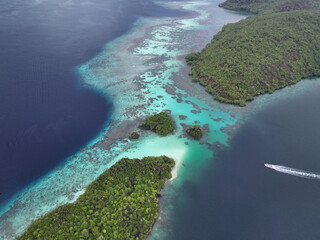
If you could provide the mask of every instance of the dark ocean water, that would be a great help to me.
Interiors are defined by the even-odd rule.
[[[319,83],[314,89],[294,98],[279,101],[261,111],[247,122],[231,143],[231,147],[220,153],[199,180],[186,182],[182,188],[173,211],[174,217],[172,234],[170,239],[178,240],[199,239],[237,240],[303,240],[320,240],[320,181],[301,178],[279,173],[265,167],[264,163],[276,164],[320,173],[320,126],[320,106]]]
[[[2,0],[0,4],[0,193],[0,203],[4,203],[13,194],[28,184],[49,171],[96,136],[103,126],[108,123],[108,119],[112,111],[112,104],[109,100],[90,89],[81,87],[81,79],[77,78],[75,67],[87,61],[99,52],[102,46],[107,42],[125,33],[139,16],[167,16],[183,14],[160,7],[148,0]]]

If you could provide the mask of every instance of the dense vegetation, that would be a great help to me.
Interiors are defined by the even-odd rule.
[[[159,208],[158,198],[160,189],[164,186],[165,180],[171,178],[171,170],[174,165],[174,160],[165,156],[159,157],[146,157],[141,160],[137,159],[122,159],[101,175],[92,183],[88,186],[85,192],[75,203],[64,205],[45,215],[31,224],[24,234],[17,239],[43,240],[56,239],[66,240],[73,239],[77,240],[82,239],[135,239],[145,239],[150,232],[154,223],[158,216]]]
[[[175,123],[173,119],[165,112],[162,112],[149,117],[140,125],[140,128],[147,130],[151,130],[158,134],[162,136],[165,136],[175,131]]]
[[[237,23],[226,25],[201,52],[191,54],[186,57],[187,63],[192,66],[191,73],[193,80],[198,82],[205,87],[207,92],[213,95],[215,99],[223,102],[244,105],[247,100],[252,100],[254,96],[268,92],[271,93],[275,90],[297,82],[303,78],[320,75],[320,11],[292,11],[292,12],[265,14],[250,17]]]
[[[188,129],[186,131],[189,135],[196,139],[200,139],[203,135],[203,131],[201,127],[199,125],[196,125],[188,127]]]
[[[320,0],[228,0],[219,6],[232,10],[242,10],[249,11],[253,13],[263,13],[280,12],[296,10],[313,10],[320,9]]]
[[[136,132],[131,132],[129,136],[129,138],[130,140],[139,139],[140,135]]]

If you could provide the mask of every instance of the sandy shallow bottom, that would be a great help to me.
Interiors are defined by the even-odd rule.
[[[218,7],[219,1],[204,0],[191,2],[167,2],[166,7],[188,10],[192,13],[186,18],[140,18],[135,24],[131,31],[107,44],[99,55],[77,69],[83,80],[83,86],[93,88],[112,98],[115,110],[109,127],[103,130],[99,136],[78,153],[70,157],[56,169],[43,177],[12,198],[11,202],[0,210],[0,239],[12,239],[23,232],[32,220],[36,219],[60,205],[75,201],[84,190],[86,186],[122,157],[139,158],[145,156],[167,155],[176,159],[176,165],[173,171],[173,177],[167,184],[163,192],[165,196],[161,201],[161,212],[149,239],[165,239],[170,229],[170,212],[174,210],[175,198],[183,181],[197,178],[208,163],[214,159],[215,152],[228,147],[228,142],[246,120],[264,107],[282,98],[293,97],[304,92],[313,85],[318,83],[314,80],[307,80],[270,95],[261,96],[244,108],[235,107],[215,102],[202,88],[192,82],[188,74],[189,69],[184,62],[184,56],[188,53],[201,50],[225,24],[238,21],[246,17],[242,14],[223,10]],[[175,134],[167,137],[160,137],[145,131],[137,142],[126,139],[131,131],[136,130],[138,125],[147,116],[164,110],[170,111],[176,122],[178,128]],[[205,136],[200,142],[189,139],[184,133],[184,126],[196,123],[202,125],[207,131]]]

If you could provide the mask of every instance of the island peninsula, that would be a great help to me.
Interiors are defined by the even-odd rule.
[[[222,102],[236,104],[242,106],[259,94],[271,93],[276,90],[298,82],[304,78],[320,76],[320,11],[309,11],[302,10],[286,12],[265,14],[251,16],[237,23],[227,25],[217,34],[213,38],[211,42],[202,51],[187,55],[186,59],[187,63],[191,65],[191,70],[190,74],[193,81],[198,82],[205,87],[207,92],[213,95],[214,99]],[[244,1],[227,1],[223,6],[230,2],[235,3],[234,9],[247,9],[248,3]],[[253,6],[268,9],[265,5],[266,4],[270,7],[275,2],[261,1]],[[259,11],[253,10],[253,12],[261,12]]]
[[[281,12],[297,10],[320,10],[320,0],[228,0],[218,6],[231,10],[235,10],[248,11],[257,14],[264,13]]]
[[[160,191],[163,187],[166,180],[171,178],[171,171],[175,163],[173,159],[165,156],[158,157],[146,157],[141,160],[123,158],[97,178],[96,180],[87,187],[85,192],[73,203],[63,205],[33,222],[18,240],[29,239],[138,239],[145,239],[149,234],[158,216]]]
[[[302,78],[319,75],[319,11],[294,11],[285,13],[275,13],[253,16],[238,23],[227,25],[218,33],[207,47],[199,53],[194,53],[187,56],[187,62],[192,65],[192,79],[207,87],[207,91],[220,101],[242,105],[255,96],[267,92],[272,92],[276,89],[295,83]],[[96,179],[75,202],[61,206],[32,223],[26,231],[17,239],[141,239],[145,239],[149,234],[158,216],[159,206],[160,189],[164,186],[165,180],[171,178],[171,172],[174,162],[171,158],[163,157],[148,157],[141,159],[122,159]],[[141,127],[163,136],[175,132],[175,123],[169,119],[167,114],[163,113],[147,118]],[[201,135],[195,134],[196,138]]]

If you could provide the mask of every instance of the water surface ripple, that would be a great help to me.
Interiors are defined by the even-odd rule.
[[[185,63],[184,58],[187,53],[201,50],[225,24],[238,21],[246,17],[244,14],[227,11],[218,7],[219,1],[202,0],[204,1],[160,1],[156,3],[170,9],[188,11],[189,15],[160,17],[139,17],[128,32],[106,44],[97,55],[87,62],[78,66],[77,71],[83,80],[83,84],[111,98],[114,105],[114,113],[111,118],[110,125],[101,131],[100,135],[54,170],[14,198],[10,207],[1,217],[0,227],[2,235],[9,239],[22,232],[30,222],[61,204],[74,201],[95,178],[122,157],[136,157],[166,155],[175,158],[176,162],[172,179],[163,191],[166,197],[161,199],[161,210],[159,218],[149,239],[176,239],[179,228],[177,221],[184,222],[183,218],[176,218],[175,211],[188,206],[184,190],[188,184],[197,183],[214,161],[216,155],[224,149],[228,149],[233,136],[247,120],[257,112],[281,98],[291,98],[304,92],[313,82],[307,81],[271,95],[262,96],[245,108],[241,108],[214,102],[204,89],[193,83],[188,75],[189,69]],[[176,134],[165,137],[159,137],[151,133],[142,133],[141,139],[133,142],[126,139],[131,130],[137,130],[138,125],[147,115],[169,109],[178,126]],[[202,125],[206,131],[205,137],[199,142],[188,138],[184,133],[185,126],[196,123]]]

